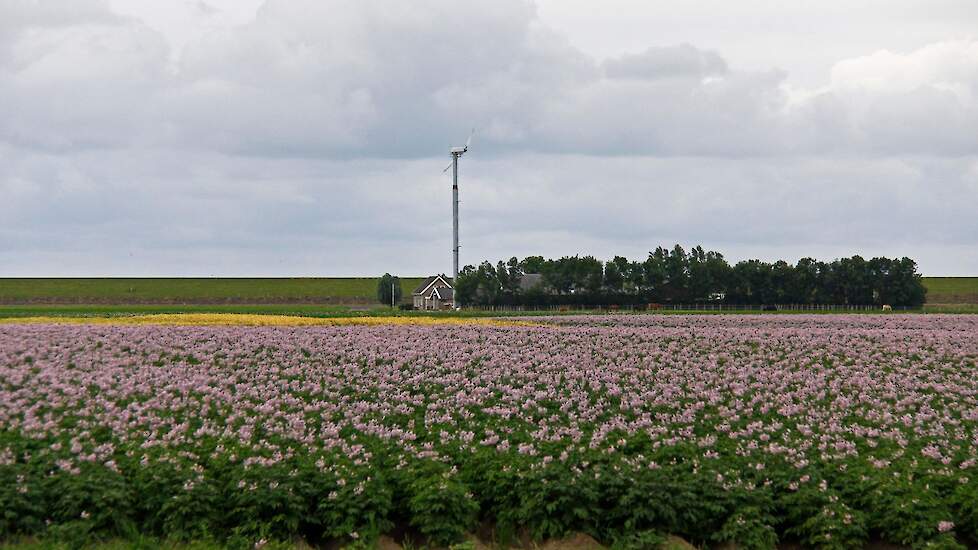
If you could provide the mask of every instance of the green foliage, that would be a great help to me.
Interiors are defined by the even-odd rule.
[[[214,511],[234,508],[233,502],[226,502],[220,484],[213,478],[199,479],[191,483],[186,481],[186,473],[177,467],[161,464],[149,471],[141,471],[137,477],[134,490],[147,496],[137,501],[137,509],[146,525],[152,526],[152,532],[162,532],[172,539],[184,541],[206,539],[220,532],[221,516]]]
[[[733,542],[740,548],[747,550],[766,550],[776,548],[778,537],[773,525],[775,519],[757,507],[746,507],[732,514],[713,538],[719,542]]]
[[[37,496],[30,492],[27,488],[31,481],[28,468],[21,464],[5,466],[0,466],[0,540],[16,533],[39,533],[43,528],[41,503]]]
[[[229,491],[232,496],[222,505],[226,508],[225,522],[234,526],[233,533],[252,539],[288,538],[298,532],[301,522],[308,512],[307,500],[302,496],[300,488],[300,480],[277,469],[267,469],[259,474],[247,476],[239,481],[243,486],[243,490]]]
[[[425,465],[413,471],[407,485],[408,495],[407,506],[410,516],[410,524],[431,541],[439,545],[449,545],[461,541],[467,531],[474,526],[479,510],[479,506],[473,495],[451,470]]]
[[[560,538],[575,530],[594,524],[599,517],[597,487],[589,480],[574,480],[566,472],[550,471],[543,471],[524,476],[520,484],[520,499],[518,513],[520,523],[529,526],[535,539]]]
[[[730,266],[721,254],[696,246],[688,252],[678,245],[669,250],[659,246],[642,262],[631,262],[620,256],[605,264],[590,256],[569,256],[550,261],[536,255],[520,261],[515,258],[495,266],[488,262],[464,268],[455,287],[460,304],[489,306],[500,305],[535,306],[562,305],[642,305],[655,302],[688,303],[716,302],[722,295],[727,304],[805,304],[921,306],[925,302],[926,289],[915,262],[908,258],[895,259],[875,258],[868,261],[859,256],[838,259],[828,263],[805,258],[794,265],[779,261],[772,264],[758,260],[746,260]],[[521,288],[517,281],[523,273],[541,273],[545,288],[529,291]]]
[[[850,507],[836,495],[824,493],[809,486],[807,489],[786,499],[788,514],[794,518],[803,517],[801,523],[786,530],[788,534],[797,537],[805,544],[815,548],[822,548],[828,550],[844,550],[863,546],[868,539],[868,531],[865,514]]]
[[[390,305],[399,303],[401,301],[402,293],[401,283],[398,277],[386,273],[378,279],[377,288],[377,298],[378,302],[384,305]]]
[[[456,303],[463,306],[472,305],[476,303],[477,298],[482,276],[477,274],[476,269],[472,266],[465,266],[461,271],[458,278],[454,283],[454,295]]]
[[[902,479],[882,487],[878,487],[867,495],[867,503],[872,507],[867,522],[870,528],[879,531],[886,540],[916,548],[936,547],[943,548],[958,548],[953,540],[953,535],[941,533],[939,527],[942,522],[951,521],[954,517],[949,502],[935,491],[926,480]]]
[[[978,540],[978,479],[971,477],[967,483],[959,483],[954,492],[950,506],[955,512],[954,522],[956,526],[955,529],[959,532],[965,534],[974,540]]]
[[[352,480],[333,485],[331,491],[325,492],[318,504],[316,511],[318,521],[323,527],[325,536],[370,542],[392,528],[393,524],[390,519],[393,506],[393,491],[391,486],[378,476],[370,476],[365,473]]]
[[[71,549],[80,549],[91,543],[93,539],[93,527],[92,522],[85,520],[72,520],[61,523],[52,524],[47,530],[45,534],[45,539],[59,544]]]
[[[763,476],[774,481],[770,487],[736,488],[720,486],[716,473],[683,459],[692,449],[675,448],[654,457],[661,468],[627,469],[596,452],[567,457],[567,463],[535,469],[524,455],[482,450],[459,465],[457,473],[449,465],[425,459],[408,459],[401,468],[363,469],[339,454],[329,460],[329,475],[310,458],[299,456],[275,466],[243,471],[228,464],[208,463],[207,475],[188,486],[186,469],[182,465],[158,462],[146,467],[120,453],[116,457],[128,477],[94,464],[81,464],[81,473],[60,472],[46,476],[53,468],[49,458],[0,466],[0,489],[4,539],[20,534],[40,536],[67,549],[117,537],[154,547],[145,537],[162,536],[175,540],[213,540],[226,547],[252,548],[258,540],[281,541],[299,536],[335,538],[366,547],[403,520],[439,547],[460,543],[481,519],[497,524],[501,540],[524,528],[539,539],[557,538],[582,530],[619,549],[656,548],[663,540],[662,533],[674,533],[698,543],[732,542],[743,548],[774,548],[781,534],[819,548],[860,548],[874,532],[885,540],[917,548],[959,549],[956,533],[973,538],[978,525],[977,482],[960,483],[956,478],[895,481],[858,466],[844,473],[830,471],[825,483],[812,481],[791,492],[783,487],[782,472],[773,465]],[[620,452],[649,452],[637,441]],[[32,487],[26,501],[16,487],[26,482]],[[388,451],[377,441],[369,444],[380,457]]]
[[[61,535],[80,538],[82,533],[93,531],[111,535],[119,535],[134,532],[133,521],[130,515],[132,508],[132,495],[123,476],[113,472],[97,464],[84,463],[79,466],[79,474],[62,472],[43,478],[41,485],[42,497],[45,501],[44,512],[54,525],[71,525]]]

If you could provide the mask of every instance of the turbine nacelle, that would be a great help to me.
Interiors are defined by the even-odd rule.
[[[455,155],[460,156],[465,153],[468,149],[471,143],[473,135],[474,135],[475,129],[473,128],[464,146],[460,147],[454,147],[450,149],[451,154]]]
[[[468,138],[465,145],[460,147],[454,147],[450,149],[450,153],[453,158],[453,163],[448,165],[443,171],[444,174],[452,167],[454,163],[454,159],[459,158],[467,152],[472,140],[475,130],[474,128]]]

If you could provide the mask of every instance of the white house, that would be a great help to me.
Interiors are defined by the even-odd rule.
[[[412,292],[413,304],[414,309],[419,310],[437,310],[452,309],[454,306],[454,289],[452,283],[452,279],[442,275],[435,275],[427,278]]]

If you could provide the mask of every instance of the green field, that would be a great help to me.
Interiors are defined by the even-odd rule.
[[[110,304],[29,304],[25,305],[0,305],[0,319],[32,317],[108,317],[159,314],[200,313],[228,313],[301,316],[307,317],[398,316],[470,317],[580,315],[598,315],[612,313],[624,315],[690,315],[752,314],[759,315],[811,314],[835,314],[843,312],[856,315],[879,314],[877,310],[865,311],[826,310],[822,311],[784,310],[769,312],[754,310],[734,310],[714,311],[692,310],[622,311],[600,310],[571,310],[567,311],[551,310],[519,311],[506,312],[475,310],[449,311],[399,311],[378,305],[367,308],[335,305],[297,304],[155,304]],[[962,304],[958,305],[927,305],[922,309],[892,312],[893,314],[918,313],[978,314],[978,304]]]
[[[978,304],[978,277],[924,277],[923,282],[928,291],[927,298],[927,304]]]
[[[0,283],[0,304],[221,304],[271,304],[294,303],[325,304],[370,304],[376,301],[377,278],[1,278]],[[412,290],[421,282],[421,278],[401,278],[403,296],[408,300]]]
[[[193,312],[289,314],[319,316],[349,315],[349,310],[341,306],[375,306],[377,278],[0,278],[0,317],[35,315],[102,315]],[[974,312],[978,306],[978,277],[924,277],[924,283],[928,290],[926,312]],[[411,292],[420,282],[422,278],[401,278],[403,302],[409,301]]]

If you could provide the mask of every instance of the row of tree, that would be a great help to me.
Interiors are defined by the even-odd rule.
[[[488,262],[464,268],[455,283],[455,298],[458,305],[512,305],[535,306],[562,304],[591,305],[630,305],[650,303],[813,304],[921,306],[926,292],[915,262],[911,258],[892,259],[880,257],[867,260],[859,256],[826,262],[804,257],[794,265],[781,261],[770,263],[757,260],[742,261],[731,266],[720,253],[697,246],[687,252],[677,244],[671,251],[658,246],[644,261],[632,261],[619,256],[606,263],[591,256],[576,256],[551,259],[535,256],[492,264]],[[525,274],[541,274],[539,284],[529,288],[521,282]]]

